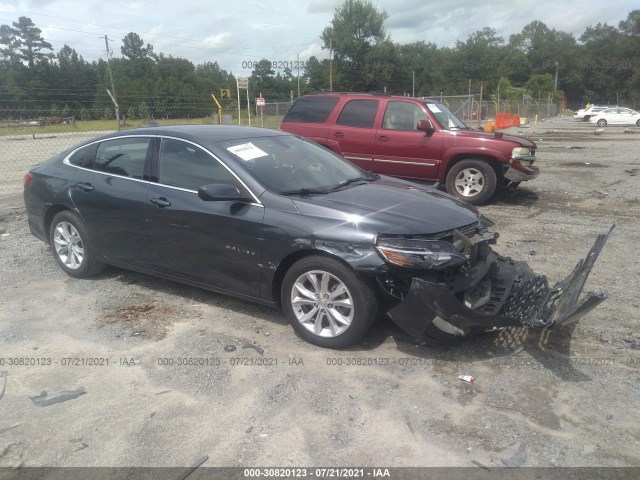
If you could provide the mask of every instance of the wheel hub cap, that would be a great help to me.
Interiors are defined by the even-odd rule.
[[[291,293],[291,304],[295,317],[309,332],[322,337],[335,337],[341,335],[351,324],[354,313],[353,303],[351,294],[345,284],[332,274],[326,271],[314,270],[301,275],[294,283]]]
[[[485,183],[484,175],[478,170],[474,168],[468,168],[463,170],[456,176],[454,184],[457,191],[464,197],[472,197],[478,195],[483,190]]]
[[[68,222],[60,222],[56,227],[54,233],[54,247],[57,255],[61,262],[69,269],[75,270],[81,267],[84,256],[84,250],[82,240],[78,232],[74,226]]]

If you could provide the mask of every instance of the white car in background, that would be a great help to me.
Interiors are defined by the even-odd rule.
[[[574,120],[585,121],[589,121],[592,116],[599,112],[611,107],[605,106],[595,106],[591,105],[588,109],[581,109],[575,112],[574,116]]]
[[[621,107],[612,107],[599,112],[590,118],[590,123],[596,123],[598,126],[603,127],[607,125],[636,125],[640,127],[640,113],[630,109]]]

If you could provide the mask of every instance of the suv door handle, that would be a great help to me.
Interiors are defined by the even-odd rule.
[[[341,132],[335,132],[334,135],[334,137],[339,138],[341,138],[345,135]]]
[[[89,192],[94,190],[94,188],[90,183],[80,182],[75,184],[75,186],[85,192]]]
[[[388,142],[390,137],[382,135],[384,136],[378,136],[378,141],[383,142]]]
[[[160,198],[155,198],[148,200],[151,201],[149,202],[154,204],[160,208],[166,207],[171,205],[171,203],[167,199],[163,197],[158,197]]]

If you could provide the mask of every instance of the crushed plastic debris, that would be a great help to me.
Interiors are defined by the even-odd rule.
[[[78,389],[70,391],[65,391],[49,396],[46,391],[41,392],[41,394],[29,398],[37,405],[43,407],[52,405],[74,399],[86,393],[85,389],[83,387],[79,387]]]
[[[470,375],[460,375],[459,378],[460,380],[470,384],[474,384],[475,380],[474,376]]]
[[[503,464],[510,468],[515,468],[520,466],[525,463],[527,457],[526,454],[526,446],[525,442],[522,442],[517,452],[513,456],[508,459],[504,460],[504,459],[501,460]]]

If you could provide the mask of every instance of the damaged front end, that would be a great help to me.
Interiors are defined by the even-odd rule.
[[[564,280],[551,287],[546,276],[534,273],[526,263],[501,256],[491,250],[497,236],[483,223],[448,232],[436,239],[379,237],[375,246],[390,266],[386,273],[378,277],[378,282],[392,301],[387,315],[403,330],[422,341],[432,341],[441,337],[464,338],[483,332],[510,326],[524,326],[532,328],[545,328],[564,323],[575,322],[606,299],[606,295],[589,295],[584,301],[579,302],[580,293],[597,258],[614,227],[608,233],[599,235],[589,253]]]

